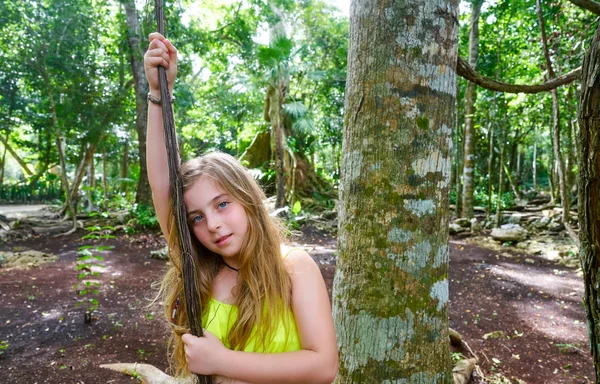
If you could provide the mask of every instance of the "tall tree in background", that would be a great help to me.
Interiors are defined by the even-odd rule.
[[[272,155],[274,153],[276,178],[276,202],[275,206],[278,208],[285,206],[285,197],[286,191],[285,185],[284,162],[285,147],[284,114],[283,105],[288,96],[289,88],[289,75],[287,57],[288,59],[291,52],[292,42],[287,36],[285,17],[283,8],[273,2],[269,3],[272,13],[272,18],[269,23],[270,43],[269,49],[282,54],[274,56],[277,58],[273,61],[274,67],[272,68],[265,98],[265,117],[271,126]]]
[[[475,124],[474,124],[476,93],[476,86],[473,82],[468,82],[466,94],[465,108],[466,110],[464,135],[463,138],[464,147],[463,170],[462,217],[473,218],[474,192],[474,179],[476,139]],[[469,65],[475,69],[477,65],[479,50],[479,21],[483,0],[473,0],[470,21],[469,48]]]
[[[339,209],[339,252],[333,292],[333,309],[340,349],[340,368],[336,383],[393,382],[418,383],[450,383],[451,377],[447,340],[448,264],[448,199],[451,159],[451,131],[456,92],[457,22],[458,1],[435,0],[426,2],[353,0],[350,13],[350,37]]]
[[[569,220],[570,210],[570,199],[566,177],[565,166],[561,151],[560,128],[560,109],[557,89],[551,90],[552,99],[553,125],[552,129],[553,137],[553,146],[554,156],[556,160],[560,194],[563,211],[562,218],[563,223],[572,236],[576,239],[576,236],[570,228]],[[536,6],[541,35],[541,39],[548,77],[550,80],[556,78],[549,51],[545,25],[543,16],[541,0],[536,0]]]
[[[140,169],[136,195],[136,203],[152,206],[152,197],[147,175],[146,156],[146,134],[147,112],[147,103],[146,99],[149,88],[144,72],[142,42],[146,40],[142,38],[139,26],[139,19],[134,0],[121,0],[126,13],[127,31],[127,38],[130,54],[129,58],[134,80],[134,84],[136,100],[136,129],[138,136],[138,149]]]

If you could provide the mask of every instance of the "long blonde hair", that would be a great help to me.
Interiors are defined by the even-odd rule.
[[[286,318],[286,312],[291,306],[291,281],[284,265],[280,247],[283,237],[282,227],[270,217],[263,203],[265,196],[262,190],[246,169],[233,157],[224,153],[214,152],[191,160],[183,164],[180,170],[185,191],[189,188],[201,177],[209,177],[225,192],[244,207],[248,222],[248,230],[238,257],[240,263],[237,283],[234,292],[238,315],[229,333],[227,341],[231,349],[242,350],[247,346],[252,337],[258,352],[265,351],[272,339],[281,320]],[[170,230],[169,247],[169,256],[171,263],[161,283],[157,298],[163,301],[165,316],[171,325],[172,330],[169,342],[169,361],[177,376],[189,374],[187,367],[181,335],[189,329],[189,323],[185,310],[181,263],[181,257],[176,245],[175,231]],[[198,288],[203,314],[211,297],[213,280],[223,266],[222,258],[202,245],[188,226],[196,256],[197,273],[201,284]],[[179,296],[179,303],[175,320],[171,323],[171,318],[176,301]],[[170,215],[169,229],[173,228],[174,216]]]

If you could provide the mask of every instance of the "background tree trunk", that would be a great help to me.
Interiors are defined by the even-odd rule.
[[[276,179],[276,208],[283,207],[285,203],[286,190],[284,160],[285,152],[285,145],[284,114],[283,105],[288,95],[289,83],[289,75],[286,63],[279,62],[275,73],[275,77],[271,79],[273,81],[270,100],[270,108],[269,115],[273,133],[275,161]],[[270,3],[271,7],[276,19],[269,27],[270,31],[270,44],[274,46],[278,39],[287,38],[286,29],[284,19],[284,12],[273,2]]]
[[[568,230],[569,227],[570,198],[567,188],[563,158],[561,153],[560,132],[560,115],[558,93],[556,89],[551,91],[552,99],[553,121],[553,148],[556,161],[561,201],[563,210],[562,219],[563,223]],[[554,72],[549,53],[544,22],[541,7],[541,0],[536,0],[537,13],[540,26],[542,42],[548,75],[549,80],[556,77]]]
[[[147,100],[147,95],[149,91],[149,87],[145,75],[143,65],[143,51],[141,47],[141,37],[138,17],[134,0],[122,0],[123,5],[126,13],[126,19],[128,28],[127,33],[127,38],[130,51],[130,62],[134,79],[134,85],[136,97],[136,129],[138,136],[138,151],[140,166],[139,179],[136,194],[136,203],[152,206],[152,197],[147,174],[146,149]]]
[[[464,142],[463,174],[462,213],[462,217],[473,218],[474,193],[474,178],[476,143],[476,135],[474,121],[476,94],[476,86],[473,82],[468,82],[466,94],[466,107]],[[469,65],[476,70],[479,48],[479,19],[483,0],[473,0],[470,20],[469,55]]]
[[[498,182],[496,202],[496,216],[495,227],[497,228],[502,225],[502,213],[501,200],[503,192],[503,183],[504,185],[502,168],[504,167],[505,144],[506,136],[505,132],[507,127],[501,126],[500,125],[498,139],[499,143],[498,176]],[[503,110],[504,117],[503,122],[506,122],[506,101],[503,93],[501,97],[501,106]]]
[[[121,180],[120,184],[120,188],[121,192],[126,192],[127,182],[124,180],[128,178],[129,168],[129,144],[126,142],[123,147],[123,152],[121,161],[120,174]]]
[[[340,354],[340,369],[335,383],[450,383],[452,379],[448,347],[448,194],[450,186],[451,138],[456,92],[457,18],[458,2],[437,0],[427,2],[355,0],[351,3],[349,53],[339,211],[339,253],[333,291],[333,309]]]
[[[591,47],[584,58],[578,116],[580,129],[579,140],[580,144],[579,191],[579,207],[578,211],[580,227],[579,237],[581,244],[580,255],[585,288],[584,303],[589,331],[591,353],[594,361],[597,381],[600,376],[600,355],[599,351],[600,335],[600,181],[600,28],[597,28]]]
[[[488,197],[487,212],[486,219],[490,218],[492,214],[492,202],[493,184],[492,175],[493,175],[492,171],[494,147],[494,122],[489,122],[488,141],[489,145],[488,168]]]
[[[463,142],[461,139],[461,132],[458,113],[455,113],[455,129],[454,133],[455,137],[455,141],[454,141],[456,149],[455,162],[455,181],[456,205],[455,213],[458,218],[462,214],[462,170],[463,172],[462,163],[463,146]],[[458,105],[455,109],[458,110]],[[457,98],[457,104],[459,101]]]
[[[533,155],[532,164],[532,170],[533,186],[533,190],[537,192],[538,187],[537,186],[537,128],[534,134],[534,138]]]

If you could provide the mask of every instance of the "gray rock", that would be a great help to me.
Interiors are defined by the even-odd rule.
[[[7,259],[5,255],[0,254],[0,267],[2,267],[2,265],[7,263]]]
[[[168,246],[165,246],[164,248],[150,252],[150,257],[155,259],[162,260],[169,260],[168,250]]]
[[[469,229],[461,227],[461,226],[455,223],[451,223],[449,226],[449,231],[450,235],[455,235],[461,233],[468,232],[469,230]]]
[[[522,209],[526,208],[528,204],[528,200],[522,199],[516,199],[514,203],[515,208],[519,209],[523,210]]]
[[[482,222],[477,222],[477,221],[473,223],[472,224],[471,228],[472,232],[478,232],[482,231],[484,227],[484,223]]]
[[[471,223],[469,219],[467,218],[458,218],[453,222],[463,228],[469,228],[471,227]]]
[[[542,218],[531,223],[531,226],[536,229],[544,229],[548,227],[552,220],[550,217],[542,217]]]
[[[498,241],[505,242],[519,242],[524,240],[528,237],[528,232],[524,228],[519,225],[515,224],[506,224],[498,228],[494,228],[491,233],[492,238]]]
[[[508,219],[508,223],[513,224],[520,224],[522,216],[519,214],[512,214]]]
[[[548,230],[551,232],[559,232],[565,229],[565,228],[562,222],[558,220],[552,220],[552,221],[548,227]]]

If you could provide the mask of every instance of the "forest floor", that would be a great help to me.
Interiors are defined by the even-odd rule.
[[[84,230],[65,237],[37,236],[0,243],[0,251],[20,251],[31,249],[57,255],[56,262],[0,269],[0,348],[3,341],[8,343],[6,350],[0,349],[0,383],[132,383],[135,379],[99,367],[100,363],[137,362],[151,364],[161,369],[166,370],[166,337],[168,330],[159,304],[151,305],[152,283],[158,280],[165,268],[165,262],[150,258],[149,253],[165,245],[159,234],[120,235],[111,240],[82,240]],[[521,253],[512,247],[478,245],[476,239],[453,238],[450,242],[450,326],[458,331],[480,361],[480,368],[486,379],[476,376],[475,382],[511,383],[518,379],[526,383],[592,383],[594,377],[592,361],[587,350],[587,333],[581,300],[583,293],[582,279],[573,268],[566,267],[544,256]],[[83,322],[83,308],[74,308],[78,297],[73,290],[79,271],[75,270],[78,247],[93,243],[115,246],[112,250],[102,251],[104,268],[98,279],[100,283],[99,309],[91,325]],[[305,225],[300,236],[294,239],[297,244],[306,248],[319,265],[330,291],[334,274],[336,241],[335,236]],[[469,349],[465,349],[459,352],[470,358]],[[502,381],[496,374],[501,374],[512,381]]]

